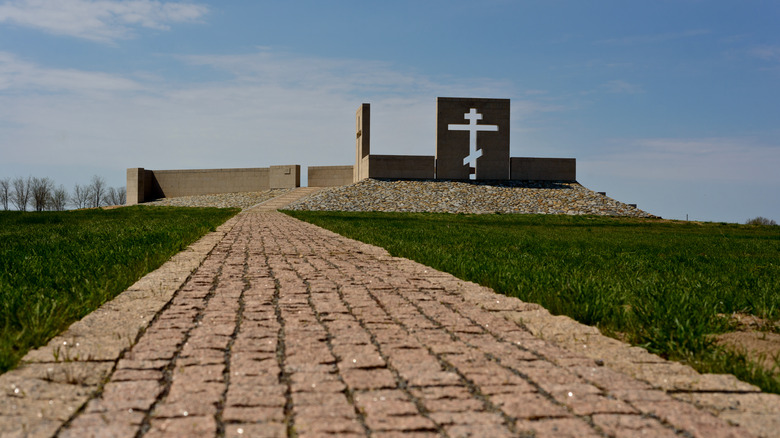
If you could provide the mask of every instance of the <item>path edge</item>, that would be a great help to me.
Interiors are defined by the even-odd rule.
[[[236,224],[243,212],[240,212],[172,257],[158,268],[144,276],[118,295],[81,319],[73,323],[64,331],[50,340],[46,345],[30,351],[22,358],[18,367],[0,375],[0,436],[49,437],[88,401],[107,379],[124,352],[134,345],[138,337],[224,237]]]

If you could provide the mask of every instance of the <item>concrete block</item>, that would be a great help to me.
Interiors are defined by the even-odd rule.
[[[368,162],[368,177],[373,178],[412,179],[434,179],[435,157],[431,156],[389,155],[369,155],[364,162]]]
[[[368,177],[368,168],[363,168],[363,162],[370,154],[370,104],[364,102],[356,112],[356,156],[355,165],[353,169],[353,183]]]
[[[128,168],[126,174],[126,205],[136,205],[145,201],[144,194],[144,185],[145,173],[143,168]]]
[[[542,158],[520,157],[512,157],[510,161],[511,169],[511,180],[558,181],[576,181],[576,159],[572,158]]]
[[[280,188],[291,188],[300,187],[300,165],[278,165],[276,166],[270,166],[269,175],[269,188],[273,189]]]
[[[308,166],[308,187],[330,187],[347,185],[353,182],[355,166],[349,165],[343,166]]]
[[[437,102],[436,160],[436,179],[450,179],[505,180],[510,178],[509,152],[510,148],[510,99],[450,98],[438,97]]]

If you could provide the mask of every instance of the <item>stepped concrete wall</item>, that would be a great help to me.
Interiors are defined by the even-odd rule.
[[[204,169],[174,170],[149,170],[142,168],[127,168],[127,205],[132,205],[159,198],[227,193],[260,191],[276,188],[292,188],[300,186],[300,165],[283,165],[266,168]]]

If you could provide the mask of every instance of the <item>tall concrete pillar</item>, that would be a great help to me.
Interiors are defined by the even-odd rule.
[[[358,109],[356,113],[356,161],[353,170],[353,182],[357,182],[368,177],[368,157],[370,153],[370,104],[364,102]]]
[[[126,187],[126,205],[136,205],[145,201],[144,195],[145,191],[145,172],[144,168],[127,168]]]

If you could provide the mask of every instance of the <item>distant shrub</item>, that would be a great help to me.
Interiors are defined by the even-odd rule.
[[[747,220],[746,223],[748,225],[777,225],[777,222],[771,219],[766,218],[759,216],[758,217],[751,219]]]

